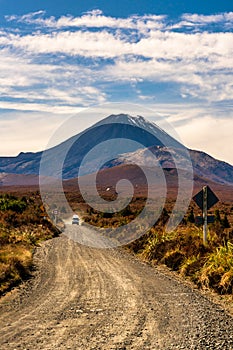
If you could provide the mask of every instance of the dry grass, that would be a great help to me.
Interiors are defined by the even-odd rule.
[[[208,246],[203,245],[202,238],[202,231],[193,225],[181,226],[175,231],[167,234],[162,230],[153,228],[149,234],[144,238],[129,245],[129,248],[141,258],[154,264],[164,264],[181,275],[188,278],[195,283],[201,288],[209,288],[221,294],[233,294],[233,234],[223,230],[220,237],[217,237],[213,227],[209,234],[209,242]]]
[[[27,278],[30,274],[30,270],[32,266],[32,251],[28,247],[21,244],[14,244],[16,245],[10,244],[12,245],[6,245],[0,248],[0,294],[7,290],[11,287],[17,284],[23,279]]]
[[[34,248],[42,241],[50,238],[57,234],[58,232],[49,221],[43,219],[40,207],[41,203],[36,193],[27,198],[17,198],[14,196],[0,196],[1,209],[0,212],[0,294],[5,292],[22,281],[24,279],[30,276],[32,265],[32,257]]]
[[[233,293],[233,244],[229,240],[226,245],[218,247],[215,251],[210,254],[206,262],[200,271],[200,281],[203,286],[210,287],[216,291],[222,294],[226,293],[231,294]]]

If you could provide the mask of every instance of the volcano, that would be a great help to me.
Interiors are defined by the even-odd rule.
[[[15,157],[0,157],[0,172],[5,174],[38,175],[68,179],[72,179],[77,177],[94,173],[100,169],[111,168],[128,163],[135,163],[150,166],[155,158],[146,156],[147,149],[155,156],[160,166],[165,169],[180,168],[186,171],[191,161],[195,176],[203,177],[217,183],[224,184],[233,185],[233,166],[224,162],[217,160],[203,152],[188,149],[155,124],[147,120],[141,116],[131,116],[127,114],[120,114],[116,115],[111,115],[95,124],[89,128],[54,147],[43,152],[34,152],[21,153]],[[174,156],[176,160],[176,165],[174,162]],[[41,168],[41,158],[43,165]],[[87,153],[91,156],[86,157]]]

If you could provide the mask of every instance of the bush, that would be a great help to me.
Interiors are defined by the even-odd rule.
[[[233,243],[228,242],[226,246],[222,246],[218,248],[212,253],[209,256],[207,261],[201,270],[200,281],[203,286],[212,288],[216,291],[222,293],[233,293]]]
[[[22,213],[27,207],[27,203],[24,198],[22,199],[18,199],[12,196],[13,197],[7,196],[1,196],[0,199],[0,210],[3,211],[8,211],[10,210],[17,213]]]

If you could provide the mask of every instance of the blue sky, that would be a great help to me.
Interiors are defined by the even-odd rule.
[[[2,141],[0,147],[0,155],[15,155],[21,151],[36,151],[44,148],[49,138],[58,126],[70,116],[87,107],[109,102],[127,102],[140,104],[151,108],[171,123],[186,145],[191,148],[203,150],[216,157],[227,161],[233,164],[232,133],[233,127],[233,32],[233,7],[230,1],[134,1],[65,1],[30,1],[0,0],[0,136]]]
[[[232,0],[227,0],[221,1],[217,0],[209,1],[197,0],[189,1],[183,0],[179,1],[161,0],[139,0],[135,1],[129,0],[108,1],[104,0],[97,1],[89,0],[81,1],[65,0],[67,1],[59,0],[55,1],[47,0],[33,0],[35,1],[25,0],[22,2],[15,0],[0,0],[1,8],[1,15],[10,15],[14,13],[20,14],[22,15],[29,12],[34,12],[40,10],[46,10],[49,16],[59,16],[67,14],[71,14],[75,16],[79,16],[84,12],[96,9],[101,9],[107,16],[127,17],[133,14],[137,14],[142,15],[150,13],[163,14],[167,14],[172,17],[176,17],[181,15],[184,13],[195,13],[207,15],[222,12],[232,12]]]

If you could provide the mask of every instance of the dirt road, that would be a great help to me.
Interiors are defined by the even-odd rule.
[[[25,283],[18,289],[2,298],[0,304],[0,350],[25,349],[29,350],[40,349],[65,349],[83,350],[94,349],[138,349],[142,350],[151,349],[233,349],[233,319],[224,312],[220,307],[213,304],[196,291],[173,278],[136,260],[126,253],[119,249],[103,249],[89,248],[78,244],[63,235],[42,244],[35,254],[35,263],[37,268],[33,279]]]

